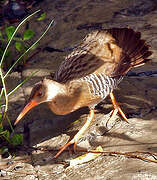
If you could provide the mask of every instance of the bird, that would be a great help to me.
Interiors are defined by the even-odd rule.
[[[94,112],[95,106],[105,99],[109,94],[114,108],[113,112],[120,113],[123,118],[127,121],[127,118],[115,99],[113,92],[117,87],[129,70],[135,67],[141,66],[150,61],[149,56],[151,56],[152,52],[149,45],[141,37],[141,33],[133,30],[132,28],[125,27],[123,28],[117,28],[94,30],[87,35],[85,37],[62,62],[55,74],[53,80],[45,78],[36,84],[35,85],[32,90],[27,104],[17,118],[14,124],[16,125],[23,117],[26,113],[34,107],[42,103],[47,102],[49,107],[54,114],[63,115],[68,114],[82,107],[89,106],[89,114],[85,123],[73,138],[73,139],[63,146],[54,157],[56,158],[69,146],[73,144],[75,151],[77,143],[91,123],[94,118]]]

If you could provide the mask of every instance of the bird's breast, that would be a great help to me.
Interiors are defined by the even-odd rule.
[[[90,107],[96,104],[101,101],[101,97],[94,95],[91,92],[87,82],[78,81],[80,82],[73,82],[69,84],[68,85],[67,92],[64,94],[60,94],[55,97],[52,101],[48,102],[49,108],[56,114],[60,115],[64,115],[72,112],[78,109],[86,106]]]
[[[56,114],[60,115],[64,115],[72,112],[82,107],[88,106],[89,107],[93,107],[103,100],[104,99],[112,92],[114,88],[116,88],[122,77],[112,78],[102,74],[91,74],[78,80],[73,81],[67,84],[66,86],[67,86],[66,90],[64,94],[59,94],[52,99],[52,101],[48,102],[48,104],[51,110]]]

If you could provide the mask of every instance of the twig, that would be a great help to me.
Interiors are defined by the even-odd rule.
[[[124,152],[120,152],[110,151],[112,152],[107,151],[99,152],[101,151],[96,152],[98,151],[84,150],[77,150],[77,152],[90,153],[103,153],[101,154],[111,156],[116,155],[120,155],[125,156],[129,158],[133,158],[138,159],[145,161],[156,163],[157,163],[157,154],[149,152],[141,151]],[[33,150],[37,151],[37,150],[50,152],[54,151],[58,151],[59,150],[50,149],[43,147],[37,147],[39,148],[31,147],[27,147],[25,146],[24,148]],[[148,158],[146,158],[138,154],[147,155],[149,155],[153,157],[154,159],[155,160]],[[64,151],[68,151],[70,150],[66,150]]]

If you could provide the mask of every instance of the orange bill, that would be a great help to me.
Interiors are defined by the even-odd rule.
[[[15,125],[20,121],[27,112],[37,105],[37,102],[35,100],[31,100],[24,108],[17,118],[14,124]]]

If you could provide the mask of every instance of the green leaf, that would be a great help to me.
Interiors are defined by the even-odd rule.
[[[22,144],[23,140],[23,135],[21,134],[14,134],[11,139],[10,141],[12,145],[16,146]]]
[[[3,126],[1,122],[0,125],[0,134],[3,130]]]
[[[7,139],[8,140],[10,136],[10,132],[7,130],[3,131],[5,132],[4,135],[5,139]]]
[[[4,146],[0,148],[0,154],[2,155],[8,152],[8,148]]]
[[[40,17],[37,18],[38,21],[41,21],[45,19],[46,17],[46,13],[45,12],[41,14]]]
[[[23,50],[22,49],[22,44],[20,42],[16,42],[15,45],[16,49],[19,51]]]
[[[15,30],[15,27],[14,26],[10,26],[6,28],[5,31],[8,37],[9,40],[13,34]]]
[[[24,33],[24,40],[28,40],[32,38],[34,34],[34,33],[31,29],[27,29]]]

